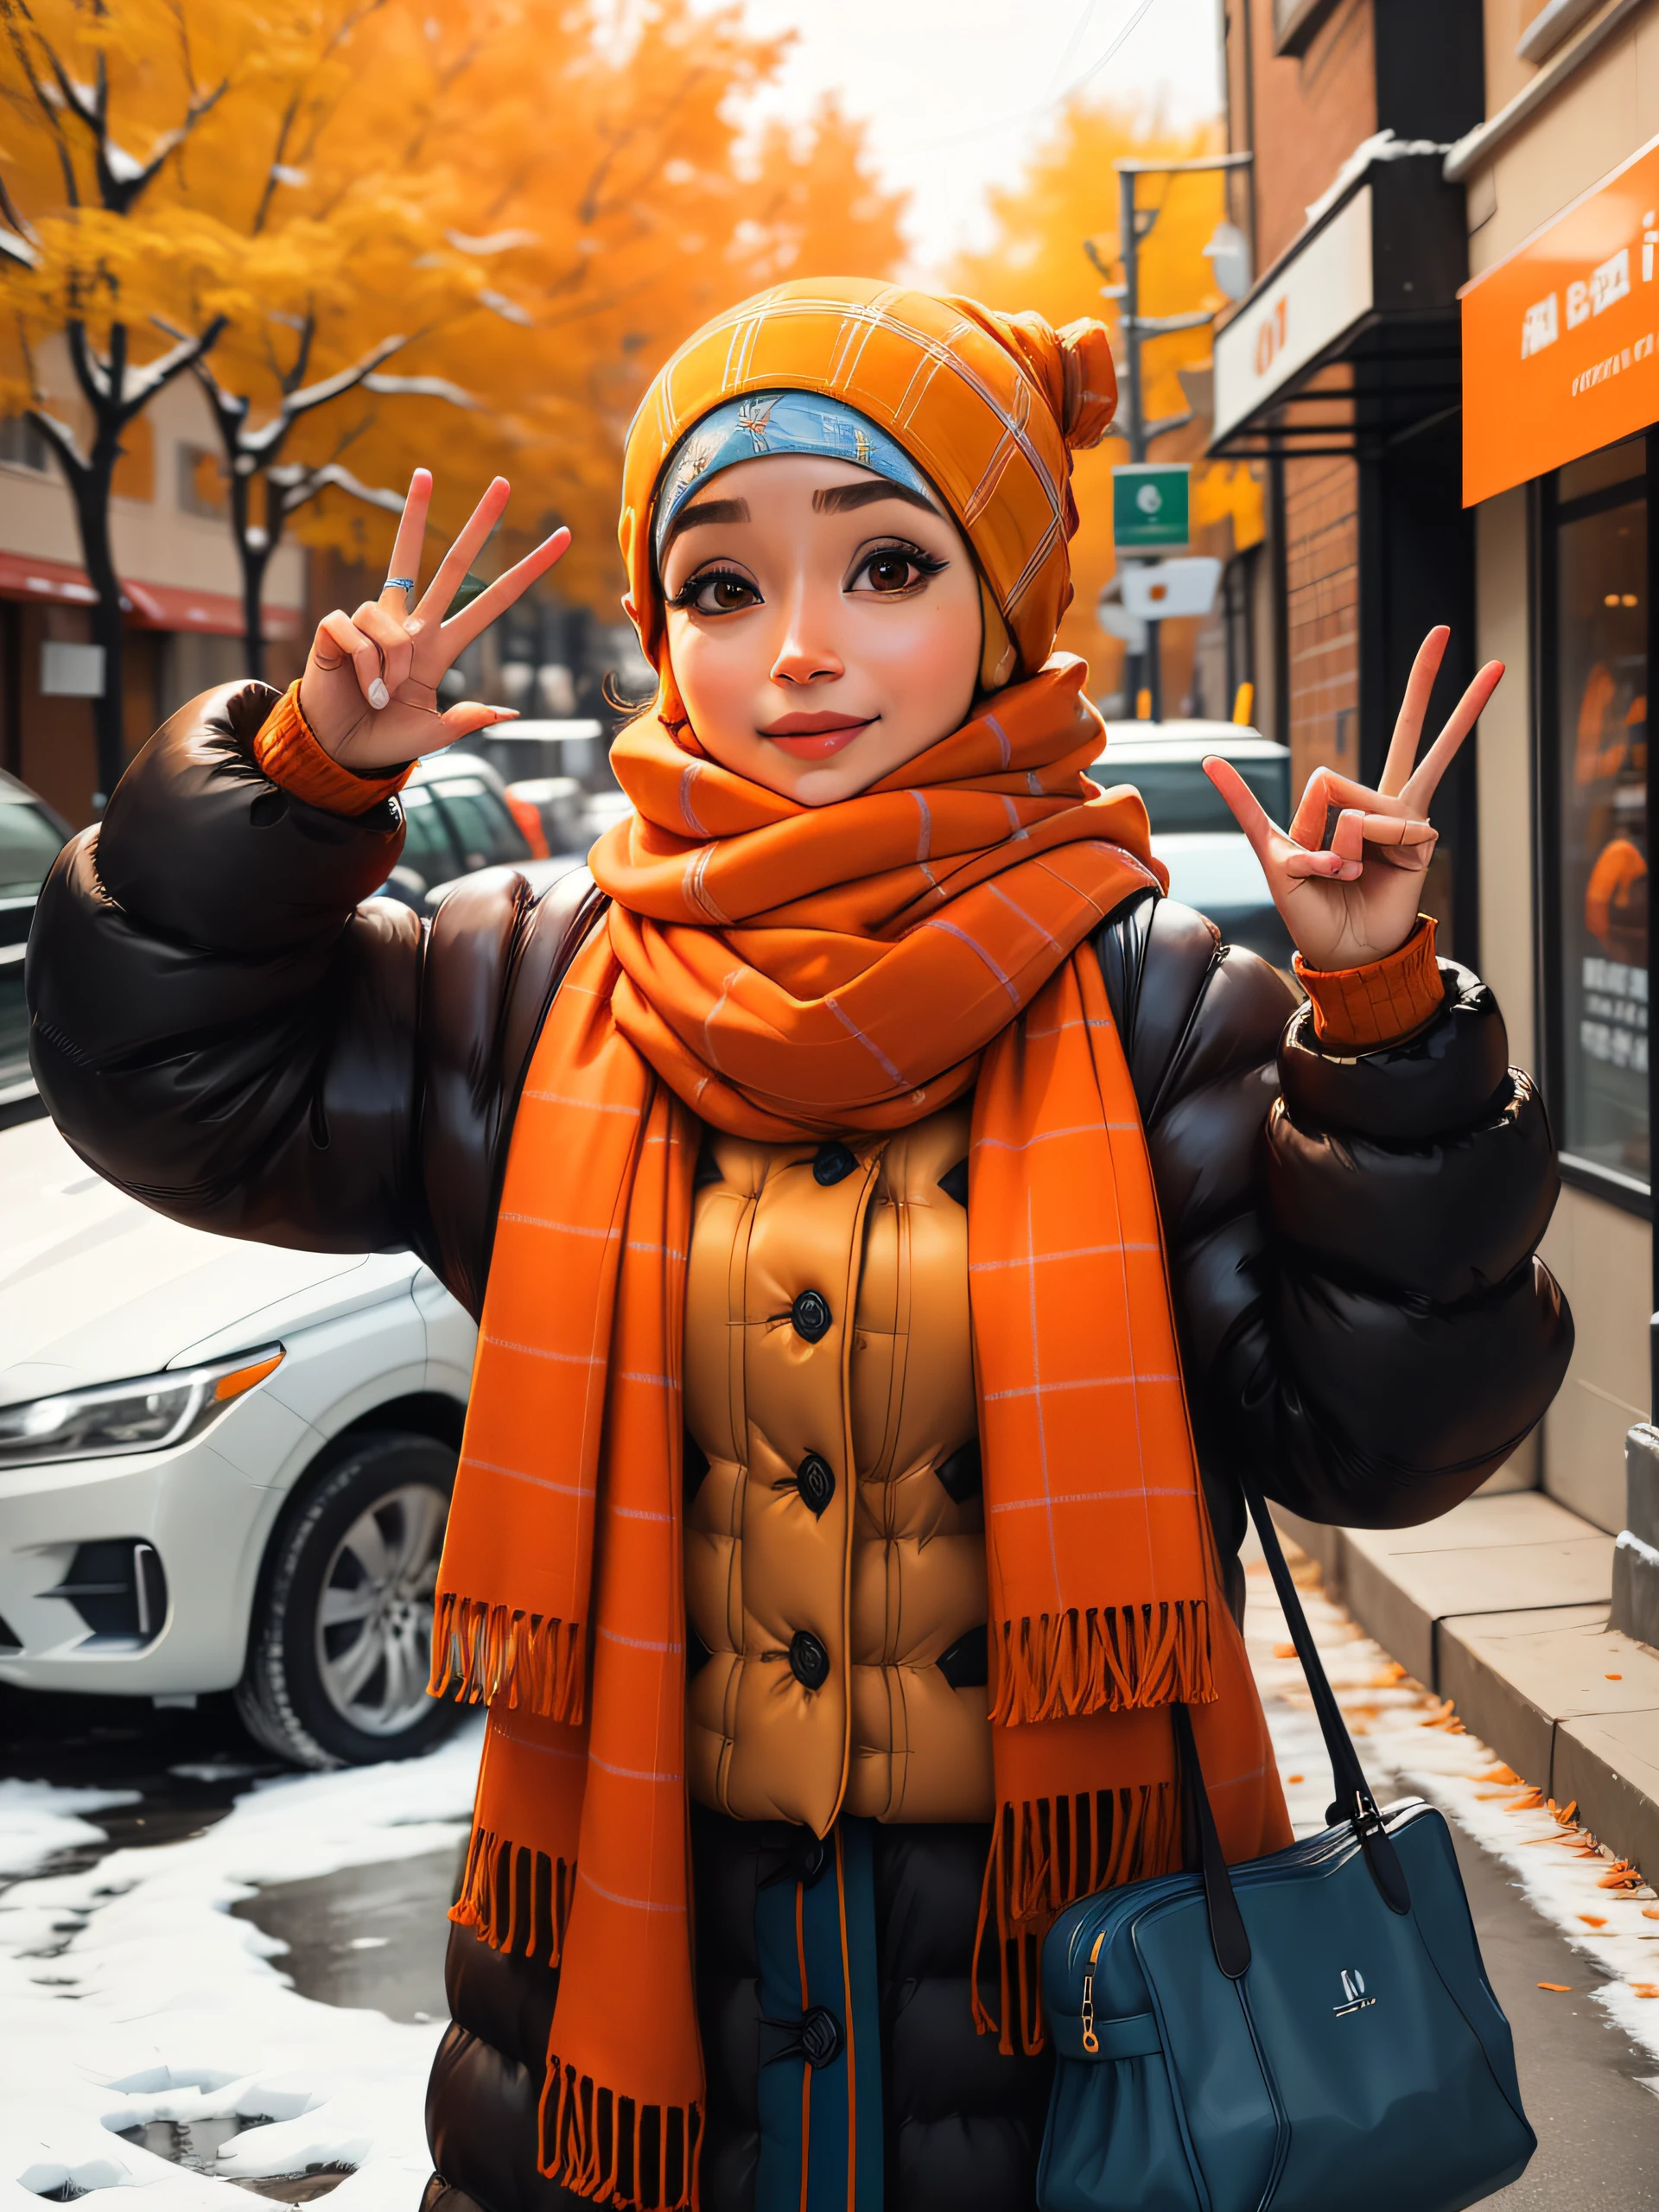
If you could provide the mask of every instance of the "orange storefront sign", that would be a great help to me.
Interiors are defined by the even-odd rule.
[[[1654,139],[1586,194],[1462,290],[1464,504],[1474,504],[1659,422],[1659,138]]]

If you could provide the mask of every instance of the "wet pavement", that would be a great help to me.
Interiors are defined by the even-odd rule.
[[[1540,2144],[1522,2178],[1486,2202],[1508,2212],[1630,2212],[1659,2205],[1659,2099],[1643,2082],[1659,2071],[1652,2056],[1630,2044],[1587,1993],[1584,1957],[1519,1895],[1504,1865],[1452,1824],[1452,1833],[1487,1973],[1513,2030],[1524,2107]],[[1565,1983],[1567,1994],[1539,1989],[1540,1982]]]
[[[277,1962],[302,1995],[333,2005],[382,2011],[391,2018],[421,2024],[448,2018],[442,1975],[449,1906],[456,1892],[457,1853],[448,1851],[392,1863],[352,1868],[334,1874],[265,1888],[232,1910],[288,1947]]]

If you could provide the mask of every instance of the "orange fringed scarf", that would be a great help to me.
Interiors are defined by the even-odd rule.
[[[543,2170],[582,2194],[630,2205],[693,2203],[702,2074],[693,1984],[684,1757],[685,1668],[681,1516],[683,1300],[699,1120],[761,1141],[901,1128],[975,1088],[968,1231],[992,1599],[994,1760],[999,1808],[982,1914],[1003,1961],[1000,2035],[1037,2045],[1037,1946],[1065,1901],[1179,1863],[1170,1700],[1190,1700],[1225,1847],[1241,1858],[1289,1840],[1261,1710],[1218,1580],[1187,1421],[1153,1179],[1128,1070],[1087,936],[1128,894],[1159,876],[1137,794],[1096,791],[1082,774],[1103,742],[1077,661],[1056,660],[869,793],[815,812],[726,772],[650,716],[622,734],[613,756],[637,813],[601,842],[593,867],[613,904],[568,972],[536,1048],[512,1137],[437,1609],[437,1680],[491,1706],[467,1885],[455,1916],[482,1936],[561,1966],[543,2106]]]

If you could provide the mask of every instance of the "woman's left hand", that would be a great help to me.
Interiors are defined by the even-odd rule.
[[[1233,766],[1214,756],[1203,762],[1205,772],[1234,814],[1257,855],[1275,906],[1306,966],[1323,970],[1357,968],[1383,959],[1404,944],[1417,926],[1422,880],[1438,838],[1427,816],[1433,792],[1503,675],[1503,664],[1491,661],[1480,669],[1426,757],[1414,766],[1423,718],[1450,633],[1443,626],[1429,632],[1414,660],[1378,791],[1372,791],[1322,766],[1311,776],[1287,832],[1273,823]]]

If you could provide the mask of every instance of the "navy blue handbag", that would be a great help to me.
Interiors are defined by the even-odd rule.
[[[1521,2175],[1536,2145],[1521,2101],[1510,2028],[1486,1978],[1446,1820],[1420,1798],[1377,1809],[1325,1676],[1264,1502],[1248,1481],[1245,1490],[1325,1736],[1337,1793],[1325,1830],[1268,1857],[1228,1867],[1223,1859],[1185,1707],[1173,1708],[1193,1849],[1201,1867],[1094,1895],[1066,1909],[1045,1941],[1043,2002],[1058,2060],[1036,2191],[1042,2212],[1450,2212],[1476,2203]]]

